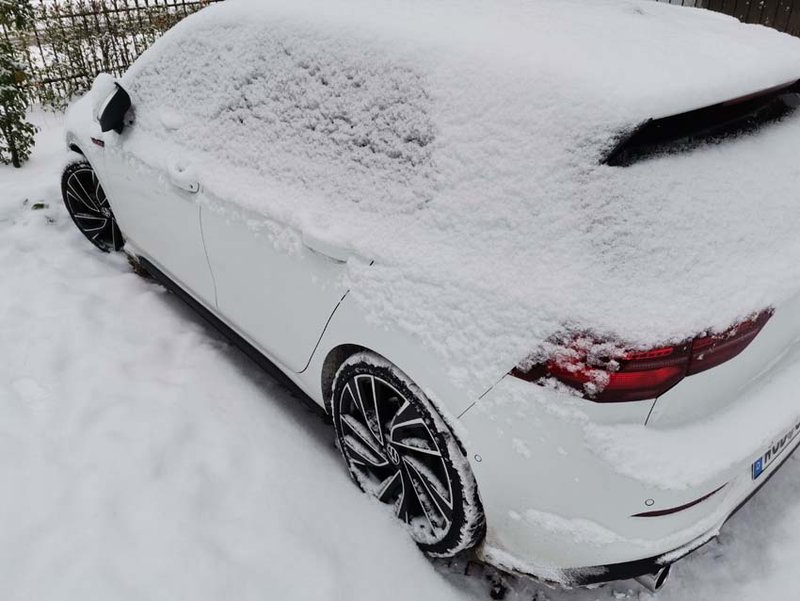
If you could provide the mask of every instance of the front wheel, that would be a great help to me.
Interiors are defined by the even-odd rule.
[[[84,236],[98,248],[104,252],[120,251],[124,245],[124,240],[103,189],[91,164],[83,159],[69,165],[63,172],[61,186],[64,203],[74,223]]]
[[[362,353],[349,358],[336,373],[331,409],[339,446],[351,476],[362,490],[393,508],[395,516],[406,524],[409,533],[422,550],[431,556],[448,557],[475,546],[485,534],[484,517],[473,474],[464,453],[451,430],[426,397],[405,375],[380,357],[371,353]]]

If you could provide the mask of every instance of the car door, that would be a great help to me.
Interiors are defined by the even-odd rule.
[[[290,370],[300,373],[307,366],[328,321],[347,291],[343,279],[346,255],[337,252],[287,226],[268,221],[263,217],[240,210],[223,212],[204,207],[202,211],[202,226],[209,260],[217,287],[218,309],[224,319],[260,350]]]
[[[135,131],[136,123],[112,144],[107,144],[105,149],[103,184],[123,234],[135,251],[149,260],[175,282],[209,307],[215,306],[215,286],[205,253],[201,230],[196,179],[182,167],[180,150],[169,158],[145,157],[138,149],[148,147],[141,142],[146,133]],[[132,148],[128,136],[139,136],[136,145]]]

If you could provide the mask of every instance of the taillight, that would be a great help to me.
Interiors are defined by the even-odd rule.
[[[735,325],[721,334],[705,334],[685,343],[643,350],[627,350],[623,345],[613,342],[600,342],[590,336],[574,336],[553,343],[553,349],[548,359],[533,365],[520,365],[512,371],[512,375],[525,380],[544,384],[550,378],[577,390],[587,399],[597,402],[628,402],[655,398],[665,393],[687,376],[693,375],[719,365],[737,356],[750,344],[773,314],[771,309]]]
[[[737,324],[724,333],[716,335],[707,335],[695,338],[692,343],[692,356],[687,375],[693,375],[717,366],[735,357],[745,350],[763,328],[773,314],[773,310],[768,310],[750,319]]]

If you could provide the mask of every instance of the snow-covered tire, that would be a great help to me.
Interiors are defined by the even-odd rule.
[[[408,377],[386,360],[372,353],[364,352],[348,358],[336,373],[330,407],[339,447],[351,476],[363,491],[394,507],[395,515],[406,523],[411,536],[426,554],[436,557],[450,557],[475,546],[485,535],[485,520],[474,477],[464,450],[450,428],[430,401]]]
[[[81,158],[70,162],[63,172],[61,180],[62,197],[66,208],[76,226],[92,244],[104,252],[120,251],[124,245],[124,239],[117,224],[107,198],[94,170],[89,162]]]

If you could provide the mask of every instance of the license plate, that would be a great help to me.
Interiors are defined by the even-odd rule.
[[[751,469],[752,479],[757,480],[781,455],[784,451],[790,447],[792,442],[800,435],[800,421],[780,438],[771,444],[760,457],[753,462]]]

